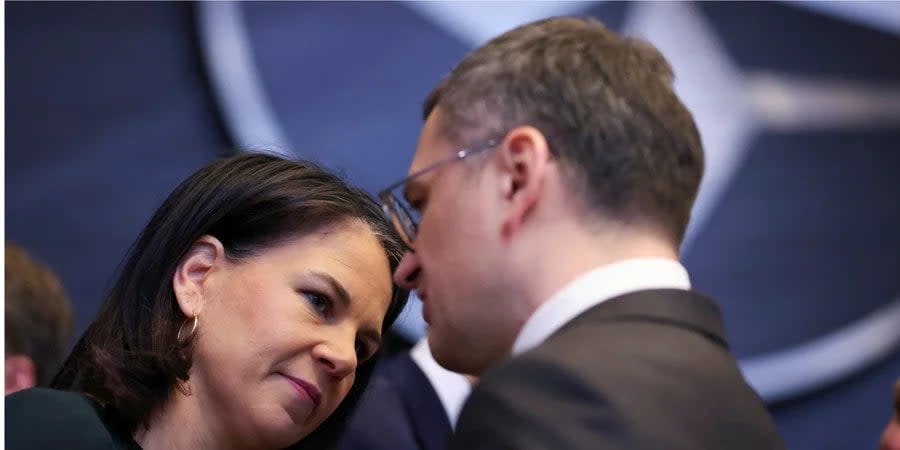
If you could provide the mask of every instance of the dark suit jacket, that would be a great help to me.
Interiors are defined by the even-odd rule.
[[[10,450],[41,449],[106,450],[118,449],[139,450],[140,446],[129,436],[117,433],[110,427],[100,406],[85,396],[79,393],[41,388],[33,388],[14,393],[5,397],[5,448]]]
[[[338,448],[344,450],[445,450],[452,430],[444,408],[432,385],[419,367],[406,352],[384,361],[376,370]]]
[[[785,448],[776,428],[759,397],[746,382],[728,348],[719,309],[712,300],[693,292],[667,289],[641,291],[608,300],[579,315],[536,348],[515,357],[485,374],[465,404],[449,448],[456,450],[495,449],[535,449],[558,450],[595,449],[670,450],[757,450]]]

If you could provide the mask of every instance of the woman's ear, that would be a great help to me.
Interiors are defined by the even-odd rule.
[[[201,313],[205,302],[205,294],[209,293],[210,283],[210,276],[215,270],[220,269],[225,260],[225,254],[224,247],[218,239],[209,235],[204,235],[194,243],[178,265],[172,281],[175,296],[181,310],[186,317],[195,317]]]

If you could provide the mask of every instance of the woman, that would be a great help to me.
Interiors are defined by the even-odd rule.
[[[7,448],[138,448],[148,449],[205,448],[325,448],[333,444],[369,378],[382,335],[405,304],[407,295],[390,281],[401,254],[400,241],[370,197],[314,165],[289,161],[272,155],[249,154],[214,163],[193,174],[168,197],[140,235],[106,301],[52,383],[57,390],[30,390],[7,397]]]

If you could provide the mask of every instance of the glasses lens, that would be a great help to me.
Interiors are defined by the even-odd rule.
[[[396,231],[400,234],[407,246],[411,246],[416,234],[418,216],[410,212],[415,210],[408,205],[408,204],[395,194],[391,193],[382,194],[382,207],[385,213],[389,218]]]
[[[411,212],[411,208],[402,201],[399,200],[394,203],[398,206],[398,212],[397,217],[401,223],[407,244],[410,245],[415,238],[417,230],[417,216],[415,219]]]

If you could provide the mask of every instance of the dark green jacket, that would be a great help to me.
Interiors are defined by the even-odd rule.
[[[5,421],[6,431],[5,448],[11,450],[42,449],[93,450],[127,449],[132,450],[141,448],[130,436],[115,432],[109,425],[102,408],[96,403],[81,393],[40,388],[33,388],[14,393],[5,397]]]

